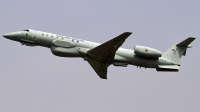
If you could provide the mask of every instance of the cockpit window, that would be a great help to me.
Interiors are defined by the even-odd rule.
[[[27,28],[26,30],[22,30],[25,31],[29,32],[29,30]]]
[[[28,36],[29,36],[29,30],[27,29],[25,30],[21,30],[24,31],[25,31],[25,35]]]

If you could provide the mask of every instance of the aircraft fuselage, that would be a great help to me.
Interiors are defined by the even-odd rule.
[[[4,35],[4,37],[15,41],[19,41],[22,45],[33,46],[41,46],[45,47],[50,48],[53,54],[57,56],[64,57],[80,57],[87,61],[91,59],[87,57],[87,51],[88,51],[100,45],[99,43],[92,42],[80,39],[50,33],[28,29],[30,30],[26,30],[9,33]],[[114,55],[113,65],[118,66],[122,66],[133,65],[141,67],[150,68],[157,68],[159,64],[160,65],[176,65],[178,64],[170,60],[166,59],[162,57],[156,58],[147,58],[139,56],[134,53],[134,50],[129,49],[119,48],[116,52],[115,57]]]

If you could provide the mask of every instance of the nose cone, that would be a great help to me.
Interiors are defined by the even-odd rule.
[[[11,39],[15,36],[14,33],[8,33],[6,34],[5,34],[2,36],[8,39]]]

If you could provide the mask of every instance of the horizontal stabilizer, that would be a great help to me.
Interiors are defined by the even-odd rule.
[[[176,65],[158,65],[159,68],[172,69],[180,69],[180,67]]]
[[[175,72],[179,72],[177,71],[181,68],[179,66],[175,65],[158,65],[158,68],[155,69],[158,71],[164,71]]]
[[[155,69],[159,72],[178,72],[180,70],[178,69],[169,69],[161,68],[157,68]]]
[[[175,45],[178,46],[183,47],[187,47],[190,43],[196,39],[197,38],[192,37],[188,37],[188,38],[181,42]]]

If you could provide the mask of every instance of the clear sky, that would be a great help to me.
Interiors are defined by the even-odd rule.
[[[181,68],[179,73],[168,73],[158,72],[154,69],[140,69],[131,65],[126,68],[110,66],[108,70],[108,80],[101,80],[87,62],[80,58],[63,58],[54,56],[48,48],[23,46],[19,43],[6,39],[1,36],[0,41],[0,112],[200,112],[200,60],[199,56],[200,40],[200,0],[157,0],[150,1],[138,0],[130,0],[116,1],[100,0],[96,1],[92,0],[57,0],[53,1],[31,0],[0,0],[0,35],[14,31],[23,30],[29,28],[73,37],[96,42],[102,43],[126,31],[130,31],[134,33],[126,40],[122,47],[130,49],[133,49],[135,45],[143,45],[158,49],[163,52],[173,45],[191,36],[198,38],[192,44],[194,48],[187,50],[187,55],[180,60]]]

